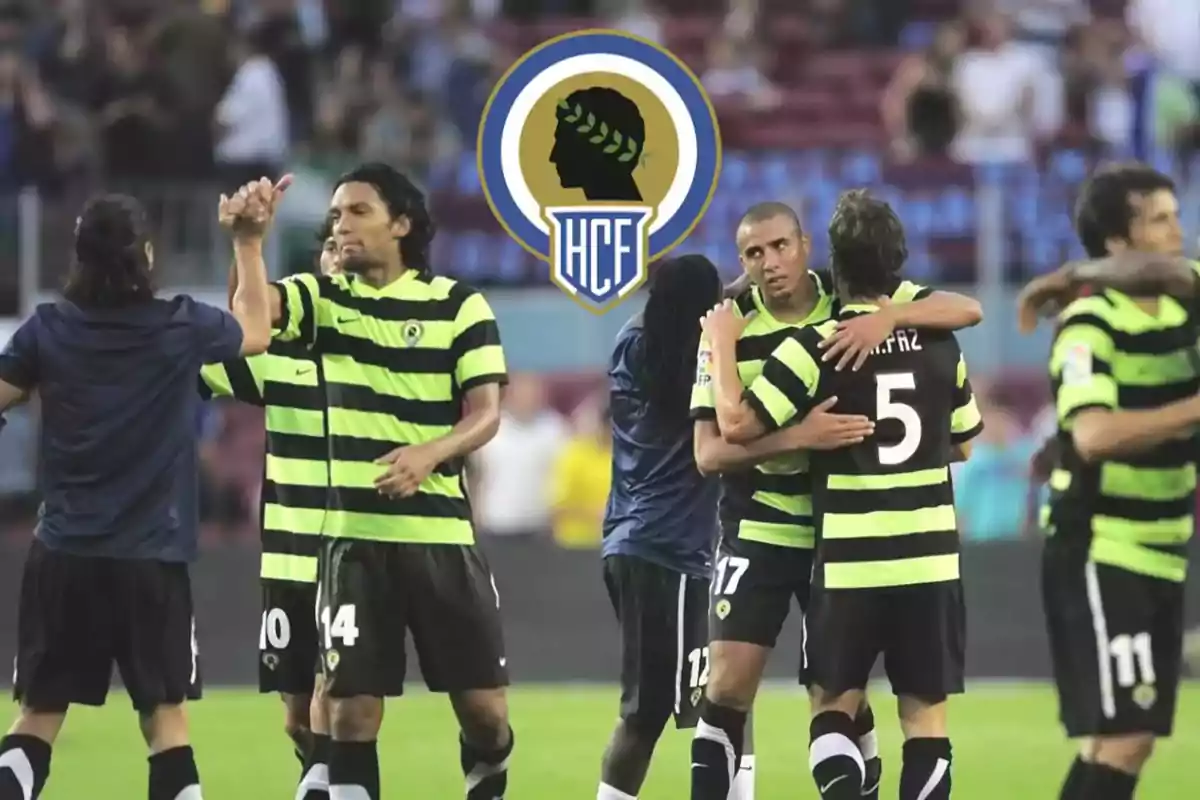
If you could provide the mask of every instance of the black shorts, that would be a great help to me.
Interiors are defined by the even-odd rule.
[[[200,698],[201,679],[187,564],[77,556],[51,550],[35,539],[29,549],[23,575],[18,612],[18,647],[14,677],[14,698],[35,711],[63,712],[72,704],[103,706],[106,700],[115,663],[135,708],[141,712]]]
[[[301,696],[312,694],[320,659],[317,637],[316,614],[317,584],[265,579],[262,582],[262,611],[259,642],[259,689],[264,693],[276,692]]]
[[[319,569],[318,610],[319,641],[327,690],[332,697],[375,696],[401,696],[406,672],[406,631],[411,631],[422,676],[431,692],[451,692],[502,687],[508,685],[507,659],[504,651],[498,592],[485,558],[476,546],[377,542],[334,538],[323,543]]]
[[[810,681],[831,695],[866,688],[878,657],[883,656],[885,670],[894,693],[919,697],[929,702],[940,702],[948,695],[963,693],[966,637],[966,613],[961,581],[939,583],[891,588],[861,589],[826,589],[816,585],[806,619],[806,643]]]
[[[710,641],[743,642],[773,648],[795,601],[803,614],[809,604],[813,558],[813,550],[772,545],[722,535],[718,548],[711,588],[711,598],[709,619]],[[800,655],[799,676],[802,683],[806,682],[805,646]]]
[[[621,628],[621,719],[657,730],[673,714],[678,728],[694,727],[699,718],[699,705],[709,673],[707,637],[708,580],[684,574],[636,557],[615,554],[604,559],[604,578],[609,597]]]
[[[1180,680],[1184,626],[1184,585],[1089,561],[1079,545],[1058,543],[1055,537],[1048,539],[1043,556],[1043,596],[1055,678],[1060,701],[1060,719],[1069,737],[1150,733],[1163,737],[1172,733]]]

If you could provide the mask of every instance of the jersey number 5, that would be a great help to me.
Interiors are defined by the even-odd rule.
[[[922,434],[922,426],[920,416],[912,406],[893,399],[893,392],[916,390],[914,374],[910,372],[876,374],[876,420],[895,419],[903,425],[903,436],[898,444],[878,447],[878,459],[880,464],[889,466],[902,464],[912,457],[919,447]]]

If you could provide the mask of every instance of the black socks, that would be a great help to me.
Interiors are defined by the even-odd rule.
[[[743,745],[747,713],[728,707],[715,704],[704,698],[701,707],[701,717],[697,726],[692,744],[691,771],[692,777],[691,800],[726,800],[738,771]]]
[[[855,721],[846,715],[835,711],[826,711],[814,717],[810,725],[810,769],[821,797],[825,800],[860,800],[864,782],[864,763],[857,741],[858,736]]]
[[[873,711],[868,705],[861,709],[854,719],[856,742],[864,761],[864,777],[861,797],[867,800],[879,800],[879,790],[882,774],[882,763],[879,753]]]
[[[951,744],[949,738],[914,738],[905,742],[903,749],[903,762],[900,785],[900,800],[949,800],[951,787]]]
[[[1138,776],[1121,771],[1106,765],[1095,763],[1085,763],[1082,769],[1083,776],[1079,796],[1080,800],[1132,800],[1138,780]]]
[[[470,743],[460,734],[460,761],[466,784],[466,800],[503,800],[506,791],[508,771],[508,760],[513,750],[515,739],[511,728],[508,729],[508,741],[503,747],[493,750],[482,749]]]
[[[380,777],[376,742],[350,742],[332,741],[328,766],[329,784],[329,797],[333,800],[380,800]]]
[[[14,734],[0,738],[0,800],[36,800],[50,775],[51,746],[43,740],[27,735]]]
[[[198,771],[195,763],[193,749],[189,746],[182,746],[163,751],[149,757],[149,800],[202,800]]]
[[[296,800],[329,800],[329,757],[331,745],[331,737],[324,734],[313,734],[311,747],[304,765],[304,770],[296,794]]]

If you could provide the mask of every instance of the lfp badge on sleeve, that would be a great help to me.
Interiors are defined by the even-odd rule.
[[[695,75],[671,53],[646,40],[619,31],[586,30],[551,39],[522,56],[499,81],[485,109],[477,143],[479,173],[488,204],[504,229],[529,252],[550,263],[552,281],[588,309],[600,314],[630,296],[647,278],[647,265],[681,243],[698,223],[710,201],[720,173],[721,148],[715,111]]]

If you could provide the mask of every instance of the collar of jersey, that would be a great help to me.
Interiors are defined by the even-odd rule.
[[[355,277],[352,283],[354,294],[365,297],[375,297],[379,298],[398,297],[402,295],[407,287],[418,276],[417,269],[407,269],[402,275],[387,285],[380,288],[376,288],[360,278]]]
[[[1188,315],[1186,310],[1175,300],[1171,296],[1164,295],[1157,297],[1159,305],[1157,314],[1148,311],[1140,306],[1133,297],[1112,289],[1105,289],[1105,296],[1120,310],[1139,315],[1147,324],[1147,328],[1164,327],[1172,327],[1183,324],[1186,320]]]

